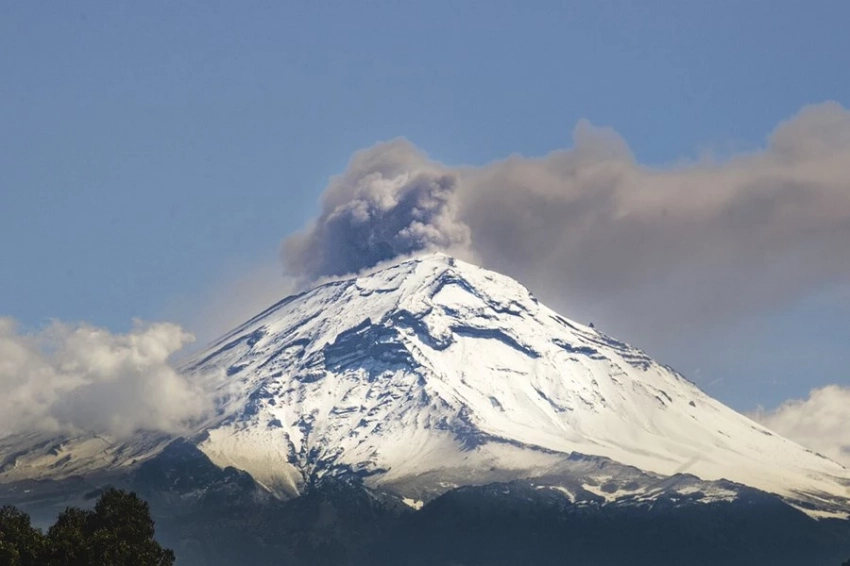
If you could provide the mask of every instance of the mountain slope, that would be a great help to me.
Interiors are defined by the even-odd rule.
[[[397,495],[415,506],[459,486],[532,479],[538,488],[552,489],[573,501],[596,499],[605,502],[642,501],[664,491],[708,502],[734,498],[739,491],[725,479],[779,495],[811,515],[845,517],[850,510],[850,471],[785,439],[710,398],[689,381],[640,352],[589,327],[567,320],[538,302],[523,286],[511,279],[437,253],[407,261],[365,276],[328,283],[272,306],[189,360],[181,370],[197,379],[210,380],[217,394],[217,414],[195,425],[190,439],[218,466],[244,470],[269,491],[284,497],[299,495],[322,478],[356,476],[373,489]],[[115,445],[94,436],[57,442],[40,434],[0,441],[0,483],[36,477],[53,477],[128,469],[162,451],[169,439],[153,434]]]
[[[233,390],[223,418],[208,427],[200,446],[215,463],[243,468],[272,490],[296,492],[311,478],[350,473],[365,477],[369,486],[386,488],[413,499],[426,498],[454,486],[544,475],[559,466],[570,452],[600,456],[656,474],[690,473],[707,480],[727,479],[821,507],[846,509],[850,471],[775,434],[704,394],[692,383],[633,348],[562,317],[539,303],[523,286],[508,278],[438,254],[410,260],[367,276],[329,283],[277,304],[228,335],[187,364],[186,371],[199,374],[222,369],[228,377],[221,386]]]

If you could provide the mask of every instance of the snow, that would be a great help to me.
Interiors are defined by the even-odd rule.
[[[550,489],[560,493],[565,497],[568,501],[573,502],[575,501],[575,494],[568,489],[564,487],[560,486],[536,486],[536,489]]]
[[[424,502],[420,500],[413,499],[407,498],[403,498],[402,501],[407,505],[412,508],[416,510],[420,510],[424,506]]]
[[[411,502],[421,502],[454,486],[545,476],[573,453],[602,457],[663,476],[687,472],[704,480],[726,479],[783,496],[790,501],[816,503],[822,514],[850,510],[850,471],[771,432],[706,395],[692,383],[638,351],[584,325],[568,320],[542,305],[517,281],[440,254],[411,259],[368,275],[329,283],[278,303],[208,347],[187,363],[182,371],[199,379],[221,373],[219,414],[198,425],[199,446],[217,465],[243,468],[274,493],[295,495],[310,481],[328,474],[357,474],[373,487],[392,490]],[[624,494],[604,492],[592,485],[583,487],[610,501]],[[28,473],[47,468],[33,463]]]

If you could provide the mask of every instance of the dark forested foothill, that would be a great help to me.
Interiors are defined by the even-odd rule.
[[[135,494],[115,489],[107,489],[91,511],[68,507],[46,533],[32,526],[28,515],[11,506],[0,507],[0,566],[111,566],[119,564],[125,566],[171,566],[174,562],[174,552],[161,547],[154,538],[154,523],[150,515],[148,504]]]

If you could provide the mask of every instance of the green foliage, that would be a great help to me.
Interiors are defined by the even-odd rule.
[[[44,553],[46,546],[45,538],[41,532],[31,526],[29,516],[13,507],[5,506],[0,509],[0,565],[19,566],[36,566],[41,564],[40,558]]]
[[[46,536],[32,527],[28,515],[12,507],[0,508],[0,566],[171,566],[174,562],[174,555],[172,551],[161,547],[154,539],[154,523],[150,515],[148,505],[135,494],[114,489],[110,489],[103,493],[93,510],[88,511],[75,508],[68,508],[62,512]]]
[[[60,566],[82,566],[87,564],[88,552],[88,533],[87,524],[92,513],[75,508],[68,508],[61,513],[56,522],[49,530],[47,536],[50,543],[47,560],[51,565]]]

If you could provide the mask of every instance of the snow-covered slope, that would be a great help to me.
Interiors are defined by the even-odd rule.
[[[312,480],[325,476],[357,474],[371,487],[391,491],[415,504],[456,486],[543,477],[543,484],[564,491],[594,493],[623,470],[606,476],[595,463],[593,481],[576,483],[578,454],[600,457],[647,472],[652,477],[688,474],[707,480],[725,479],[777,494],[811,513],[839,515],[850,510],[850,470],[778,436],[706,395],[689,381],[638,351],[589,327],[567,320],[538,302],[523,286],[511,279],[440,254],[413,259],[366,276],[333,282],[281,301],[216,342],[187,363],[182,370],[197,377],[220,373],[218,414],[197,427],[196,443],[217,465],[242,468],[274,493],[294,495]],[[624,494],[635,499],[641,489],[631,480],[598,492],[607,501]],[[717,498],[732,493],[718,483]],[[26,466],[18,466],[16,474],[26,474]],[[51,469],[61,471],[68,461]],[[136,446],[134,454],[148,453]]]
[[[850,471],[779,436],[707,396],[692,383],[633,348],[561,316],[539,303],[525,288],[514,280],[440,254],[407,261],[367,276],[330,283],[277,304],[220,340],[186,367],[190,373],[224,368],[229,377],[226,387],[240,386],[223,420],[211,428],[200,446],[216,463],[244,468],[272,490],[294,491],[312,476],[351,471],[368,477],[367,483],[417,495],[461,484],[543,475],[571,452],[604,457],[651,472],[667,475],[686,472],[708,480],[724,478],[795,499],[847,499]]]

